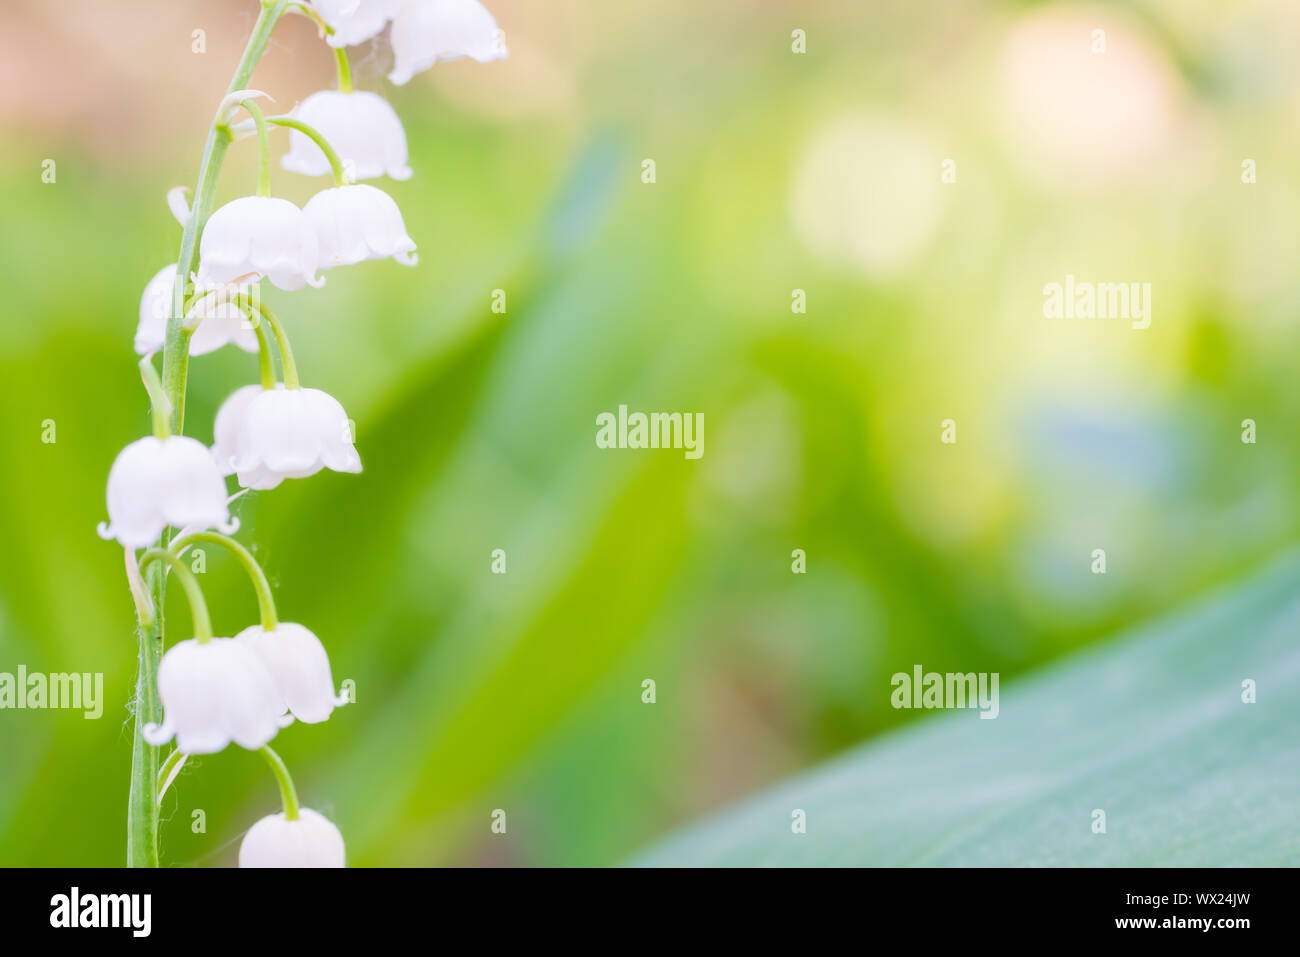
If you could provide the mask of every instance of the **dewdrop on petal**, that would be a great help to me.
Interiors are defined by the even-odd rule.
[[[231,342],[244,351],[252,353],[258,350],[257,336],[244,313],[230,301],[215,293],[199,300],[191,309],[187,318],[203,317],[190,339],[190,356],[198,356],[212,352]],[[177,267],[170,265],[164,267],[147,284],[141,300],[138,326],[134,341],[135,352],[142,355],[158,352],[164,347],[167,323],[173,307],[173,283]]]
[[[328,654],[317,636],[300,624],[280,622],[273,631],[265,631],[261,625],[251,626],[234,637],[253,651],[266,667],[282,700],[281,714],[286,710],[303,723],[318,723],[326,720],[334,708],[346,704],[348,699],[334,691]]]
[[[131,443],[120,452],[110,470],[107,486],[108,523],[99,526],[100,537],[115,538],[127,548],[141,548],[154,543],[166,527],[217,528],[228,533],[236,530],[228,512],[225,482],[208,449],[196,439],[174,435],[165,439],[149,436]]]
[[[249,750],[262,749],[280,729],[294,719],[283,715],[272,677],[260,659],[243,643],[231,638],[216,637],[203,642],[192,638],[177,643],[164,654],[158,668],[158,688],[164,711],[163,724],[146,724],[141,734],[150,745],[160,746],[175,736],[177,749],[187,754],[208,754],[223,750],[231,741]]]
[[[293,117],[317,130],[338,154],[345,167],[354,179],[361,180],[387,176],[396,180],[410,179],[412,171],[408,164],[408,145],[401,121],[389,103],[377,94],[366,91],[342,92],[334,90],[325,90],[311,94],[292,111]],[[290,151],[281,157],[282,168],[303,175],[322,176],[332,173],[329,162],[317,144],[303,132],[291,129],[289,133]]]
[[[393,18],[391,41],[396,63],[388,78],[395,84],[404,85],[416,74],[427,70],[437,62],[469,57],[479,62],[487,62],[505,58],[508,54],[501,32],[490,12],[477,0],[404,0]]]
[[[345,868],[345,845],[341,834],[335,825],[316,811],[306,808],[300,808],[298,820],[291,821],[281,812],[264,817],[253,825],[243,839],[239,853],[239,867],[244,868]]]
[[[326,36],[326,41],[331,47],[340,48],[361,43],[379,34],[396,11],[401,0],[315,0],[314,7],[324,21],[333,28],[334,33]]]
[[[234,200],[217,209],[209,219],[202,233],[197,284],[201,286],[249,282],[265,276],[277,287],[289,291],[300,290],[304,285],[321,286],[325,281],[317,276],[319,250],[315,231],[300,209],[290,201],[275,197],[249,196]]]
[[[222,422],[220,443],[223,449],[233,447],[228,467],[234,470],[241,485],[256,490],[275,489],[285,478],[305,478],[325,468],[341,472],[361,472],[361,461],[351,438],[351,425],[343,408],[336,399],[321,390],[305,388],[293,389],[281,386],[271,390],[260,389],[255,396],[241,390],[226,401],[235,404]]]
[[[319,265],[322,270],[369,260],[390,258],[402,265],[414,266],[417,262],[415,241],[407,234],[401,213],[395,201],[382,190],[365,184],[350,184],[322,190],[309,200],[303,210],[317,232],[320,254]]]

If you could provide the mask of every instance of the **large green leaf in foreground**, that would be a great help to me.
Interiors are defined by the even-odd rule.
[[[1292,555],[1245,585],[1219,593],[1183,613],[1144,627],[1002,689],[999,718],[980,720],[976,711],[943,712],[865,746],[654,847],[634,862],[649,865],[925,865],[1170,866],[1284,865],[1300,861],[1300,560]],[[807,812],[807,834],[792,834],[792,810]],[[1243,680],[1256,681],[1258,703],[1242,703]],[[1092,833],[1093,809],[1106,811],[1106,834]]]

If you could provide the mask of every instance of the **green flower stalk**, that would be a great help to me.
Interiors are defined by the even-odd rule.
[[[165,577],[161,566],[151,568],[147,581],[153,607],[159,610],[148,624],[141,622],[138,632],[139,662],[135,696],[134,741],[128,806],[127,864],[134,867],[155,867],[159,866],[157,782],[159,767],[158,749],[144,742],[143,728],[162,721],[161,700],[157,690],[157,674],[163,651],[163,617],[161,613],[165,596]],[[219,131],[216,121],[210,129],[201,164],[194,205],[183,232],[173,296],[174,308],[167,325],[161,381],[162,397],[151,405],[157,418],[159,402],[168,402],[169,430],[178,434],[183,431],[190,334],[184,329],[185,278],[196,268],[198,238],[213,208],[220,169],[231,138],[228,131]],[[288,0],[264,3],[228,90],[233,91],[246,87],[266,48],[275,25],[287,8]]]
[[[127,828],[127,864],[138,868],[159,866],[159,805],[191,755],[219,753],[231,744],[263,753],[280,790],[283,811],[256,822],[239,848],[240,866],[344,866],[343,836],[324,816],[301,805],[289,771],[268,742],[292,722],[321,723],[350,698],[334,689],[329,657],[320,639],[303,625],[280,621],[268,579],[249,550],[231,536],[239,526],[229,513],[226,479],[233,474],[244,490],[266,490],[324,469],[356,473],[361,467],[350,420],[337,400],[321,390],[303,387],[285,324],[261,299],[262,279],[287,292],[325,284],[318,271],[382,258],[415,266],[415,245],[391,196],[356,179],[409,176],[404,132],[391,107],[373,93],[355,90],[345,46],[370,38],[386,26],[390,5],[365,3],[336,16],[305,0],[262,0],[259,17],[208,131],[190,206],[183,186],[168,191],[168,204],[183,228],[177,261],[161,269],[145,288],[135,343],[154,432],[125,446],[110,469],[107,492],[108,518],[99,533],[122,544],[127,581],[137,613],[138,660]],[[266,116],[249,84],[279,19],[289,12],[310,16],[335,52],[339,90],[319,91],[288,115]],[[258,381],[230,395],[217,414],[212,449],[184,433],[190,359],[230,343],[258,355]],[[230,638],[216,634],[199,580],[187,559],[190,549],[211,544],[228,551],[247,573],[258,602],[259,621]],[[422,67],[417,63],[442,42],[444,4],[409,0],[393,25],[404,75],[458,52],[441,50]],[[332,176],[334,183],[301,208],[271,193],[272,131],[287,128],[291,147],[281,166],[292,172]],[[218,182],[226,153],[241,135],[252,132],[258,139],[257,191],[217,206]],[[463,54],[485,61],[505,55],[495,23],[476,0],[455,0],[471,25]],[[168,577],[176,578],[188,598],[194,636],[166,645],[165,597]],[[175,747],[162,762],[159,749],[174,739]],[[241,109],[251,120],[232,123]],[[161,347],[161,373],[152,360]],[[277,354],[283,382],[276,382]]]

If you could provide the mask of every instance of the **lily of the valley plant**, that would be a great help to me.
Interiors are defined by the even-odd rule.
[[[397,204],[383,189],[356,180],[411,177],[404,131],[395,111],[377,94],[353,89],[346,48],[390,30],[395,66],[388,79],[399,85],[439,61],[468,57],[483,62],[507,55],[497,23],[477,0],[261,0],[261,13],[209,131],[191,209],[182,187],[169,191],[168,200],[183,229],[178,262],[162,267],[144,288],[134,345],[153,412],[153,434],[126,445],[108,472],[106,537],[125,547],[126,573],[139,618],[139,670],[135,694],[135,731],[128,815],[128,864],[157,867],[159,804],[189,755],[220,753],[230,745],[262,753],[278,782],[283,811],[253,823],[239,849],[239,866],[344,866],[343,836],[325,816],[300,806],[289,771],[268,743],[291,722],[323,723],[348,699],[335,690],[327,648],[306,625],[280,621],[266,576],[249,550],[231,536],[239,530],[229,511],[229,475],[245,490],[264,490],[326,470],[356,473],[362,468],[348,417],[336,397],[302,384],[285,325],[261,300],[262,280],[288,292],[324,285],[327,270],[380,258],[415,266],[415,248]],[[267,116],[257,101],[267,95],[247,87],[278,21],[289,12],[311,17],[338,60],[338,89],[315,92],[287,115]],[[216,413],[211,447],[183,434],[189,360],[231,344],[259,356],[259,381],[236,390]],[[258,600],[261,620],[231,637],[214,635],[202,590],[184,554],[198,544],[227,548],[246,570]],[[218,177],[229,146],[254,134],[260,159],[257,189],[215,209]],[[272,127],[288,128],[290,144],[280,163],[291,173],[334,178],[302,208],[270,193]],[[166,646],[161,609],[169,573],[185,591],[192,617],[192,635]],[[153,363],[161,349],[161,373]]]

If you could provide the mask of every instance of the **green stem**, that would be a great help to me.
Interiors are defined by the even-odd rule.
[[[132,774],[128,800],[127,867],[159,867],[158,835],[158,803],[156,799],[156,783],[159,760],[158,749],[144,741],[141,731],[145,724],[161,722],[162,708],[157,685],[157,671],[162,651],[162,620],[163,567],[154,565],[147,580],[153,597],[154,609],[151,620],[140,625],[138,631],[139,643],[138,666],[134,700],[135,710],[132,756]]]
[[[187,533],[174,540],[169,547],[173,554],[178,555],[186,548],[198,542],[215,544],[225,548],[234,554],[244,568],[250,579],[258,598],[261,623],[264,630],[273,632],[279,624],[269,582],[263,570],[254,557],[242,544],[230,537],[219,532],[207,530]]]
[[[275,385],[275,376],[270,341],[266,332],[266,323],[262,322],[259,314],[255,320],[251,315],[249,320],[254,322],[254,329],[257,336],[259,347],[259,360],[260,382],[263,389],[273,389]]]
[[[140,566],[143,571],[154,561],[169,564],[180,580],[190,606],[195,637],[200,644],[205,643],[213,637],[210,616],[198,582],[190,568],[175,554],[165,548],[157,547],[145,551],[140,560]]]
[[[283,810],[287,821],[296,821],[299,817],[299,803],[295,788],[286,766],[277,753],[268,746],[263,746],[261,752],[274,773],[280,788]]]
[[[289,389],[300,389],[300,382],[296,365],[287,334],[280,321],[264,303],[258,303],[256,307],[271,329],[279,349],[285,387]]]
[[[127,827],[127,864],[136,867],[155,867],[159,865],[156,784],[159,762],[158,749],[144,742],[140,732],[145,724],[161,722],[163,717],[156,679],[163,643],[163,604],[166,580],[161,565],[155,565],[148,578],[155,620],[139,627],[139,664],[136,686],[132,765]],[[164,392],[170,404],[170,423],[173,434],[183,434],[190,334],[184,329],[184,305],[189,277],[196,267],[201,232],[214,207],[218,179],[225,153],[232,139],[228,130],[218,126],[219,117],[211,126],[204,149],[191,214],[186,222],[177,261],[177,280],[174,286],[172,314],[167,325],[161,378]],[[245,89],[268,43],[274,27],[288,6],[288,0],[263,0],[261,11],[227,92]]]
[[[335,49],[338,78],[338,88],[341,93],[353,93],[353,84],[350,65],[345,49],[340,47]]]
[[[254,295],[240,294],[233,300],[233,304],[243,313],[252,326],[258,339],[260,382],[263,389],[274,389],[275,379],[273,359],[270,343],[266,330],[267,324],[263,320],[260,308],[260,287],[253,287]]]
[[[269,132],[266,119],[261,109],[252,99],[242,101],[240,105],[248,112],[253,119],[257,132],[259,151],[257,196],[262,197],[270,197],[270,147]]]
[[[319,14],[310,4],[296,0],[291,0],[288,13],[297,13],[307,17],[315,23],[324,35],[331,35],[335,32],[333,28],[322,19]]]
[[[319,131],[307,124],[290,116],[266,117],[268,123],[296,130],[303,133],[313,140],[322,151],[330,165],[334,178],[336,186],[348,185],[349,180],[342,162],[338,154]]]
[[[182,327],[185,288],[191,274],[197,267],[198,251],[202,230],[214,208],[217,183],[225,154],[234,137],[217,116],[210,128],[202,159],[192,212],[184,230],[178,261],[178,280],[174,294],[173,313],[168,323],[163,366],[163,384],[173,404],[172,420],[173,432],[179,435],[183,430],[185,387],[188,365],[188,338]],[[266,47],[273,29],[288,5],[288,0],[263,1],[263,8],[254,26],[252,34],[227,91],[231,93],[247,88],[253,72]]]

